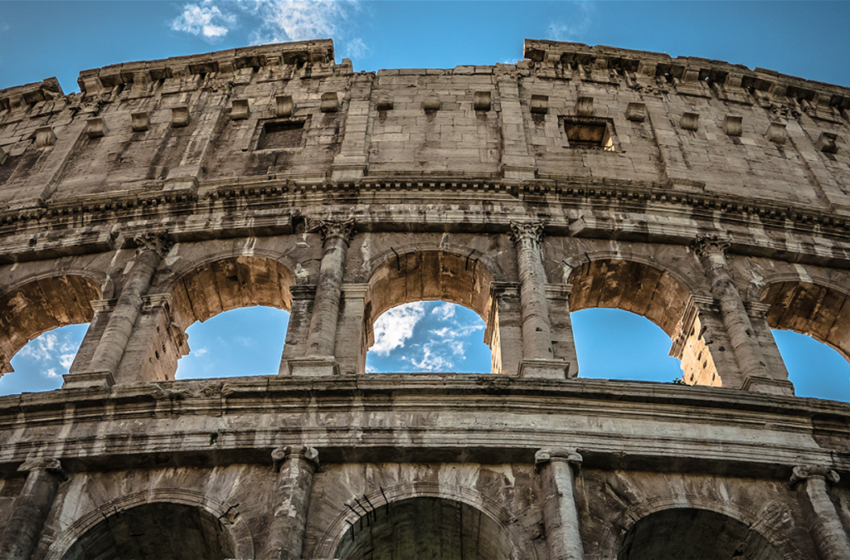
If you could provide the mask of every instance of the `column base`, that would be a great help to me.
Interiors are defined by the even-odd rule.
[[[98,388],[103,389],[110,389],[115,383],[112,373],[105,371],[100,372],[82,372],[65,374],[62,389]]]
[[[788,396],[795,396],[793,383],[786,380],[782,380],[765,377],[749,376],[744,382],[742,389],[746,391],[757,392],[766,394]]]
[[[289,373],[293,376],[303,376],[307,377],[340,375],[339,366],[334,357],[330,356],[307,356],[309,357],[291,358],[288,361]]]
[[[561,360],[521,360],[519,367],[519,378],[526,378],[555,379],[563,380],[567,378],[569,371],[569,362]]]

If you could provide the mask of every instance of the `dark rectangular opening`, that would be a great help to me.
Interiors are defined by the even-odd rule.
[[[607,124],[604,120],[592,119],[581,119],[569,120],[565,119],[564,124],[570,148],[593,149],[608,151],[613,151],[613,142]]]
[[[269,122],[264,124],[258,142],[258,149],[294,149],[301,148],[302,136],[304,125],[304,121],[284,121],[280,122]]]

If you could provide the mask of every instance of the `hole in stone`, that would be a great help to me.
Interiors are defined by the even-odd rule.
[[[794,385],[796,395],[800,397],[811,397],[850,402],[850,365],[843,355],[827,344],[818,341],[810,336],[791,331],[773,330],[773,334],[781,355],[789,374],[789,379]]]
[[[289,312],[270,307],[257,306],[235,309],[221,313],[203,322],[195,322],[187,330],[190,353],[179,360],[175,379],[192,379],[257,375],[277,375],[279,367],[289,318]]]
[[[601,119],[585,118],[572,118],[564,120],[564,124],[569,143],[570,148],[593,149],[605,151],[613,151],[614,147],[612,138],[609,132],[606,121]]]
[[[370,373],[402,372],[406,373],[419,372],[485,373],[491,370],[491,351],[483,341],[485,324],[475,312],[460,305],[442,301],[408,303],[391,308],[376,320],[373,328],[375,341],[366,357],[366,371]]]
[[[268,122],[264,124],[260,135],[257,148],[260,149],[293,149],[301,147],[304,125],[304,121],[280,121],[276,122]]]
[[[53,329],[33,339],[17,352],[11,361],[13,372],[7,373],[0,378],[0,395],[18,394],[24,392],[37,392],[54,390],[61,388],[63,381],[62,376],[67,373],[78,351],[89,324],[76,324]]]

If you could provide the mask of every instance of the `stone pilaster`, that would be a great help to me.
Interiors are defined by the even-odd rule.
[[[800,492],[804,494],[803,503],[806,520],[810,534],[817,550],[820,560],[845,560],[850,558],[850,538],[844,529],[835,506],[828,493],[828,484],[835,484],[839,482],[839,476],[835,471],[825,467],[798,466],[793,469],[791,480],[792,486],[797,486]]]
[[[346,221],[318,221],[311,225],[310,229],[319,230],[323,240],[323,254],[316,289],[316,293],[307,341],[307,354],[302,358],[289,360],[289,366],[293,375],[331,375],[339,373],[339,368],[333,354],[336,344],[336,334],[340,307],[341,289],[349,241],[353,232],[353,220]]]
[[[316,292],[316,285],[295,285],[290,288],[292,299],[292,304],[279,371],[278,375],[289,375],[292,373],[288,361],[302,357],[306,354],[307,340]]]
[[[334,354],[338,363],[341,374],[351,374],[364,373],[366,357],[368,347],[366,331],[364,321],[366,297],[369,289],[369,283],[353,283],[341,285],[341,299]]]
[[[514,375],[518,374],[523,351],[522,346],[521,308],[519,300],[519,283],[492,282],[490,286],[490,311],[484,337],[485,342],[491,348],[491,373]]]
[[[94,311],[94,315],[90,323],[79,349],[69,370],[69,374],[75,374],[81,372],[88,371],[91,360],[97,348],[98,343],[103,335],[111,313],[115,306],[117,300],[113,299],[106,300],[95,300],[90,303]]]
[[[546,291],[546,277],[542,262],[541,245],[543,233],[543,224],[535,222],[527,223],[511,222],[511,232],[516,248],[520,285],[520,299],[522,318],[523,356],[519,373],[520,377],[535,377],[565,379],[568,365],[565,361],[555,359],[552,343],[552,333]]]
[[[731,344],[735,359],[744,381],[744,385],[752,384],[755,379],[769,379],[761,348],[740,295],[730,275],[726,258],[729,243],[715,236],[701,236],[694,242],[694,247],[705,271],[713,297],[719,303],[723,324]]]
[[[567,363],[567,376],[573,378],[578,376],[578,366],[577,355],[571,321],[570,312],[570,297],[573,285],[565,284],[548,284],[546,288],[547,299],[552,336],[553,353],[556,360],[561,360]]]
[[[331,167],[333,180],[346,180],[362,178],[366,172],[368,155],[367,144],[367,138],[373,75],[364,74],[354,76],[349,90],[350,97],[348,110],[346,114],[345,134],[340,147],[340,152],[335,158]]]
[[[500,122],[504,149],[502,157],[502,173],[505,178],[518,179],[534,179],[536,175],[536,164],[534,156],[529,149],[529,145],[525,128],[526,124],[521,103],[517,76],[501,67],[497,72],[496,77],[501,109]]]
[[[19,467],[18,471],[28,473],[24,487],[14,504],[14,509],[0,541],[0,557],[4,560],[28,560],[36,546],[41,535],[43,526],[55,498],[59,485],[65,478],[60,462],[56,459],[38,458],[28,460]]]
[[[107,387],[122,380],[114,378],[130,339],[142,305],[142,296],[147,294],[159,264],[172,245],[164,235],[149,234],[135,238],[135,242],[139,245],[132,267],[126,277],[121,292],[113,309],[86,372],[66,375],[63,387],[92,386],[94,381],[98,381],[96,385]]]
[[[581,455],[574,450],[562,449],[541,449],[535,453],[535,461],[541,477],[541,487],[544,498],[543,511],[549,560],[584,560],[584,554],[578,512],[575,499],[575,474],[573,469],[578,470],[582,461]]]
[[[275,505],[269,533],[268,557],[272,560],[301,560],[305,536],[306,521],[310,505],[313,476],[319,466],[318,451],[311,447],[283,447],[274,450],[271,454],[276,466],[279,470],[274,497]]]

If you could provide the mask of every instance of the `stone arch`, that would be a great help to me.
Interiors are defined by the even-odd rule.
[[[644,540],[656,523],[666,530],[674,523],[700,525],[698,518],[715,522],[730,519],[733,530],[729,536],[742,536],[745,541],[748,534],[752,534],[750,542],[753,549],[768,551],[766,556],[741,556],[750,560],[790,560],[803,557],[786,535],[782,535],[772,525],[769,517],[758,515],[730,501],[721,502],[700,496],[688,495],[683,498],[659,497],[636,504],[621,513],[613,519],[602,539],[595,560],[640,560],[644,558],[663,560],[669,556],[644,556],[639,553],[635,555],[628,554],[629,540]],[[711,528],[715,537],[722,533],[724,523]],[[681,518],[672,522],[666,517],[674,517],[681,513]],[[676,555],[668,557],[687,560],[688,556]],[[688,535],[688,531],[678,530],[672,534]],[[645,519],[653,521],[638,528]],[[716,557],[724,560],[731,555]]]
[[[756,300],[768,306],[764,316],[771,329],[789,330],[808,335],[836,350],[850,362],[850,289],[823,278],[793,274],[783,274],[768,278],[760,284],[760,291]]]
[[[102,288],[105,278],[90,271],[66,271],[60,274],[48,273],[31,276],[9,286],[0,293],[0,375],[14,371],[9,363],[13,356],[31,340],[50,330],[63,326],[91,322],[95,312],[90,302],[103,298]]]
[[[437,499],[464,505],[478,512],[501,530],[512,551],[511,560],[537,560],[536,548],[529,543],[525,546],[518,546],[523,540],[524,527],[515,522],[519,516],[513,515],[499,503],[469,488],[425,483],[412,483],[404,483],[374,491],[364,496],[377,508],[388,505],[390,509],[396,504],[420,498]],[[344,507],[327,528],[313,556],[319,558],[336,558],[335,554],[340,550],[340,546],[349,533],[349,528],[360,520],[361,516]]]
[[[131,512],[147,516],[165,511],[178,525],[178,539],[185,539],[185,533],[179,523],[190,524],[200,520],[197,526],[208,535],[212,532],[222,537],[218,544],[224,544],[221,558],[199,556],[198,560],[204,559],[223,560],[227,558],[254,558],[253,538],[247,524],[230,505],[214,499],[203,493],[177,488],[162,488],[128,495],[108,502],[76,520],[52,543],[45,556],[45,560],[86,560],[87,556],[80,556],[75,549],[88,540],[96,541],[109,530],[109,520]],[[195,560],[191,555],[184,560]]]
[[[366,352],[374,343],[374,324],[383,313],[397,306],[413,302],[442,300],[471,309],[487,324],[491,323],[491,299],[490,288],[494,281],[491,263],[486,263],[483,254],[463,254],[454,250],[418,249],[411,246],[407,252],[398,251],[382,255],[383,259],[372,270],[368,283],[369,288],[364,310],[365,344],[363,351],[364,361]],[[498,352],[498,337],[490,336],[486,341],[495,356]]]

